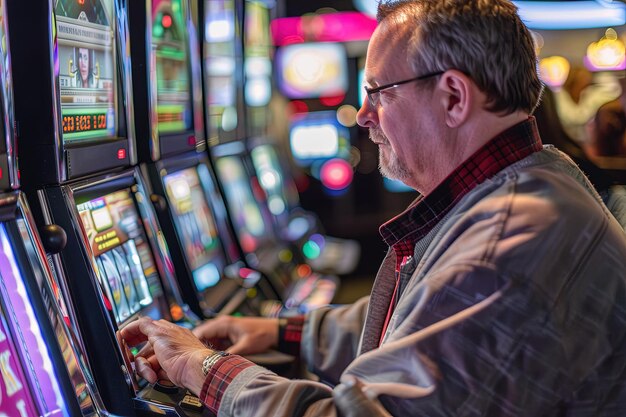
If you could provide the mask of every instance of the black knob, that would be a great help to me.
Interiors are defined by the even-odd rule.
[[[50,254],[54,254],[58,253],[64,249],[67,243],[67,236],[65,230],[61,227],[55,224],[44,225],[39,231],[45,251]]]

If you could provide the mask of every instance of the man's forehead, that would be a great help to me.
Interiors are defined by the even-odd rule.
[[[377,27],[369,43],[366,59],[365,72],[365,78],[369,83],[380,81],[380,77],[387,73],[392,68],[399,69],[403,66],[408,66],[408,62],[406,58],[407,50],[407,29],[395,23],[385,21]]]

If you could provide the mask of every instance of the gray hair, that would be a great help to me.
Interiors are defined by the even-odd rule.
[[[414,72],[423,73],[456,69],[470,77],[487,97],[487,110],[508,113],[521,110],[531,113],[537,104],[542,90],[542,84],[539,78],[534,44],[530,33],[517,14],[517,7],[508,0],[410,0],[384,1],[379,2],[377,17],[378,22],[392,22],[409,29],[402,35],[407,37],[407,55]]]

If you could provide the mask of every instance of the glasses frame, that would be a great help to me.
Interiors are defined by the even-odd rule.
[[[442,75],[446,71],[439,71],[430,73],[412,78],[394,82],[373,88],[371,88],[364,86],[368,99],[369,104],[373,107],[376,108],[380,102],[380,98],[374,99],[373,95],[378,94],[382,91],[387,89],[394,88],[407,83],[422,80],[436,76]]]

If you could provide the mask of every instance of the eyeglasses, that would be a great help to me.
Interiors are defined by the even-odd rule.
[[[370,88],[366,86],[364,86],[369,102],[372,107],[377,107],[380,101],[380,92],[387,89],[394,88],[407,83],[411,82],[425,79],[443,74],[446,71],[437,71],[439,72],[430,73],[416,77],[383,85],[374,88]]]

